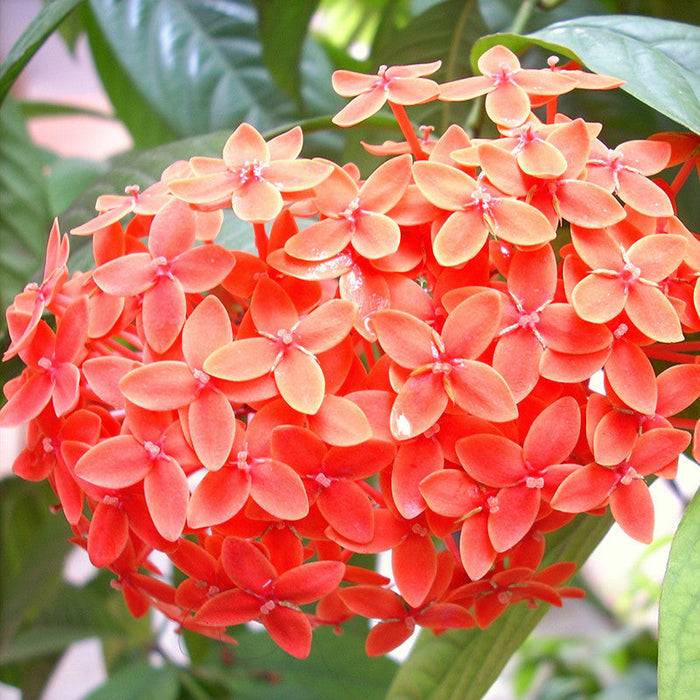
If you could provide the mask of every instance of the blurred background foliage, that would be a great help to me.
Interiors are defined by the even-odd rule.
[[[444,64],[434,78],[441,82],[470,75],[488,34],[504,33],[503,42],[519,50],[524,65],[542,66],[554,43],[565,57],[578,57],[588,68],[603,72],[585,46],[576,46],[572,31],[550,32],[553,22],[577,23],[584,17],[602,18],[612,32],[605,54],[613,62],[624,38],[615,28],[622,20],[631,22],[638,43],[660,48],[652,57],[659,84],[634,85],[634,66],[622,61],[611,73],[630,81],[631,92],[592,94],[582,90],[561,100],[562,110],[606,123],[602,138],[609,146],[662,131],[700,129],[697,82],[695,96],[668,97],[663,63],[671,61],[677,74],[697,73],[700,48],[683,45],[684,28],[700,22],[700,2],[657,0],[147,0],[51,0],[0,65],[0,307],[5,308],[30,279],[38,279],[51,220],[58,215],[62,232],[92,217],[97,194],[122,193],[126,184],[150,185],[172,161],[194,155],[218,155],[228,134],[244,120],[271,136],[299,122],[305,130],[305,154],[355,162],[366,172],[377,163],[358,144],[399,137],[387,112],[344,132],[329,122],[344,102],[331,90],[330,73],[340,67],[374,74],[380,64],[417,63],[441,58]],[[0,681],[21,689],[26,700],[38,699],[62,653],[75,641],[97,637],[102,642],[109,679],[89,700],[244,698],[324,700],[358,697],[358,687],[364,700],[384,697],[397,669],[390,659],[366,659],[363,650],[366,627],[358,621],[338,637],[330,630],[320,630],[310,659],[302,663],[285,655],[265,636],[244,627],[235,634],[241,647],[229,647],[186,633],[179,642],[191,660],[185,666],[171,661],[149,619],[132,620],[105,571],[80,587],[63,580],[69,526],[50,512],[55,499],[47,486],[6,479],[0,482],[0,621]],[[31,143],[25,123],[31,117],[82,112],[71,105],[19,102],[11,96],[11,85],[43,40],[56,30],[70,48],[85,34],[94,62],[114,112],[104,118],[121,120],[133,138],[133,150],[104,161],[62,158]],[[631,638],[622,632],[611,649],[557,640],[526,646],[516,679],[521,692],[536,692],[535,674],[547,659],[563,689],[530,696],[540,699],[648,697],[635,694],[601,695],[601,669],[625,656],[628,670],[654,663],[654,640]],[[411,111],[416,124],[434,124],[439,132],[454,121],[480,136],[480,113],[470,105],[437,102]],[[251,248],[249,229],[229,217],[221,240],[230,247]],[[682,218],[695,231],[700,227],[697,182],[684,193]],[[0,367],[2,384],[20,371],[18,362]],[[74,269],[84,264],[79,240],[72,239]],[[9,344],[3,317],[0,327],[0,352]],[[524,42],[513,36],[535,34]],[[671,29],[674,41],[662,43]]]

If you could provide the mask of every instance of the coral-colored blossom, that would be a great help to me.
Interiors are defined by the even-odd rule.
[[[440,62],[381,68],[375,76],[338,70],[333,87],[351,100],[334,119],[338,125],[354,125],[389,103],[404,138],[366,149],[389,160],[361,175],[357,164],[300,158],[303,132],[297,127],[269,140],[244,123],[228,138],[221,158],[196,157],[172,164],[150,188],[97,198],[98,215],[71,233],[92,236],[93,271],[68,273],[68,241],[55,222],[49,235],[43,278],[20,292],[6,312],[10,343],[4,357],[22,359],[24,370],[5,384],[0,426],[27,424],[27,443],[12,467],[22,479],[49,482],[72,531],[71,541],[85,549],[93,565],[110,570],[131,614],[143,617],[152,607],[192,632],[234,644],[235,625],[257,620],[282,649],[299,658],[308,656],[317,626],[343,627],[354,615],[374,619],[365,647],[371,656],[386,654],[422,626],[439,634],[451,629],[486,628],[512,605],[560,604],[583,593],[565,584],[576,564],[558,561],[543,567],[548,533],[566,526],[578,513],[602,514],[608,507],[625,532],[644,543],[652,540],[655,514],[648,481],[674,478],[682,451],[700,457],[700,422],[684,414],[700,397],[697,335],[700,331],[700,239],[674,215],[678,192],[698,161],[696,136],[663,134],[609,148],[598,140],[602,125],[557,113],[557,96],[575,88],[612,89],[621,81],[566,68],[523,69],[511,51],[498,45],[480,56],[480,75],[439,85],[429,78]],[[495,138],[474,137],[457,125],[418,137],[406,113],[411,104],[485,96],[486,114],[496,123]],[[252,228],[248,250],[229,250],[219,232],[226,209]],[[387,577],[365,567],[364,553],[390,556],[391,570]],[[177,586],[164,580],[154,562],[158,552],[175,566]],[[648,176],[681,165],[671,184]]]

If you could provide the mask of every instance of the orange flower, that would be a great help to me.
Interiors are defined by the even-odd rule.
[[[475,360],[486,348],[494,337],[500,317],[500,303],[498,295],[492,291],[483,291],[465,300],[450,313],[440,336],[425,323],[405,312],[392,310],[379,311],[372,316],[371,321],[379,342],[386,353],[404,371],[399,391],[391,411],[391,432],[397,440],[411,438],[427,430],[436,423],[452,400],[461,409],[474,415],[499,422],[512,420],[517,417],[517,409],[511,393],[502,377],[487,364]]]
[[[208,374],[228,381],[239,382],[259,379],[272,374],[280,396],[293,408],[303,413],[315,414],[321,406],[325,390],[325,379],[316,355],[337,346],[350,333],[356,310],[352,303],[338,299],[327,301],[301,320],[289,297],[280,286],[268,278],[261,278],[253,295],[250,313],[258,333],[253,336],[235,340],[212,353],[205,361],[203,369]]]
[[[245,123],[237,128],[225,144],[222,159],[198,158],[191,161],[195,176],[181,179],[174,179],[167,182],[171,192],[181,199],[198,206],[220,208],[230,205],[238,218],[251,222],[265,222],[274,219],[283,207],[283,194],[292,194],[312,189],[330,174],[332,166],[323,162],[296,158],[301,148],[301,132],[298,128],[267,143],[255,128]]]
[[[424,77],[437,71],[441,65],[441,60],[429,63],[394,66],[381,66],[376,76],[345,70],[335,71],[332,76],[332,84],[335,91],[342,96],[355,98],[333,118],[333,122],[339,126],[347,127],[352,126],[375,114],[388,101],[401,105],[412,105],[425,103],[438,98],[439,90],[437,83]]]
[[[487,114],[496,124],[508,127],[516,127],[522,125],[530,115],[531,99],[542,95],[551,96],[559,95],[573,90],[577,85],[576,80],[561,72],[556,73],[545,69],[539,70],[523,69],[516,55],[504,46],[497,45],[484,52],[478,60],[478,67],[483,75],[465,78],[444,83],[440,87],[440,99],[444,101],[457,101],[468,100],[481,95],[486,95],[485,105]]]
[[[572,238],[576,251],[590,268],[589,274],[575,286],[571,294],[571,302],[581,318],[594,323],[604,323],[613,319],[624,310],[631,321],[644,334],[655,340],[663,342],[677,342],[684,339],[677,313],[660,288],[660,282],[673,273],[682,262],[687,245],[684,236],[669,234],[653,234],[642,238],[626,249],[617,243],[608,232],[600,229],[586,230],[572,227]]]

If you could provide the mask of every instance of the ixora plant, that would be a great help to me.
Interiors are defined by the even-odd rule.
[[[286,653],[305,659],[319,626],[337,630],[357,616],[375,621],[364,644],[368,656],[382,656],[404,642],[418,625],[440,635],[455,629],[488,628],[511,606],[557,605],[584,592],[567,584],[577,565],[566,559],[543,565],[548,539],[583,513],[593,518],[609,512],[631,539],[651,543],[655,510],[647,487],[653,478],[673,479],[683,451],[700,458],[700,423],[682,413],[699,398],[700,241],[676,215],[675,199],[697,161],[700,136],[668,133],[611,146],[598,139],[603,125],[557,111],[558,97],[576,90],[617,90],[623,81],[550,60],[544,68],[525,69],[511,49],[494,44],[477,61],[481,75],[439,83],[431,79],[441,62],[383,67],[374,75],[338,69],[332,87],[349,101],[332,120],[340,127],[355,126],[389,104],[405,140],[364,146],[381,163],[365,177],[354,164],[301,156],[303,133],[298,126],[268,140],[246,122],[234,129],[219,158],[199,156],[173,163],[144,191],[126,182],[125,195],[100,195],[95,217],[70,231],[70,237],[91,237],[94,269],[68,272],[69,239],[55,222],[49,235],[43,279],[20,292],[5,313],[11,341],[3,359],[21,357],[26,369],[6,384],[0,426],[28,425],[27,443],[12,468],[22,479],[50,482],[76,543],[97,567],[108,569],[134,617],[155,608],[186,630],[235,644],[231,627],[256,620]],[[462,127],[414,129],[405,108],[437,101],[460,102],[482,97],[497,137],[472,139]],[[248,225],[256,252],[230,249],[216,241],[227,209]],[[390,553],[391,577],[378,573],[362,555]],[[178,575],[165,578],[151,555],[165,553]],[[653,176],[680,164],[677,176],[668,183]]]
[[[50,479],[77,544],[86,548],[93,565],[111,569],[133,615],[155,607],[184,627],[229,642],[228,627],[256,619],[286,652],[306,658],[315,626],[341,626],[355,614],[379,621],[367,636],[366,653],[383,655],[408,638],[417,624],[435,631],[490,625],[510,604],[552,603],[581,593],[564,585],[576,567],[566,560],[541,569],[547,534],[583,512],[599,514],[609,507],[626,534],[650,543],[655,516],[645,477],[674,477],[679,456],[691,442],[692,421],[675,416],[699,397],[700,370],[685,334],[700,331],[700,243],[674,214],[673,198],[683,181],[663,185],[648,178],[689,153],[694,145],[671,133],[610,148],[597,139],[602,126],[556,112],[556,97],[573,89],[615,89],[617,79],[556,67],[525,71],[511,50],[495,45],[478,62],[483,75],[439,85],[428,78],[440,63],[384,67],[374,76],[339,70],[332,79],[337,93],[353,98],[334,120],[340,126],[353,126],[389,102],[407,141],[367,148],[386,159],[364,180],[353,166],[299,157],[303,133],[297,127],[269,141],[245,123],[230,136],[220,157],[173,163],[149,189],[97,199],[98,216],[71,231],[72,236],[92,236],[95,270],[68,274],[68,239],[53,225],[42,284],[29,284],[6,312],[12,341],[5,357],[21,356],[27,369],[4,388],[9,401],[0,411],[0,426],[29,424],[28,442],[13,469],[28,480]],[[438,100],[467,100],[482,94],[500,138],[472,140],[453,124],[439,138],[414,133],[403,106]],[[252,226],[258,255],[216,244],[224,208]],[[149,556],[163,551],[186,577],[177,587],[160,579]],[[355,563],[356,554],[391,552],[392,580]],[[602,369],[606,393],[590,390],[589,380]],[[570,226],[571,242],[559,247],[557,229]],[[547,104],[544,124],[530,109]],[[651,360],[671,362],[658,376]]]

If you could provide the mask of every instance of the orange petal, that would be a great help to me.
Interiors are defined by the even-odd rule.
[[[320,408],[315,414],[308,417],[309,428],[328,444],[338,446],[349,446],[356,445],[372,437],[372,431],[368,419],[359,407],[345,397],[328,394],[324,398]]]
[[[500,490],[497,497],[498,507],[490,512],[488,519],[488,534],[494,548],[497,552],[503,552],[513,547],[522,540],[534,523],[540,506],[540,494],[538,489],[522,485],[506,488]]]
[[[571,296],[571,302],[578,315],[586,321],[599,324],[605,323],[613,319],[623,310],[628,296],[622,279],[603,276],[596,274],[590,274],[575,286]]]
[[[289,406],[300,413],[315,414],[321,406],[325,391],[325,382],[322,371],[315,357],[296,347],[292,347],[287,349],[282,358],[274,369],[274,378],[281,396]]]
[[[234,169],[250,162],[258,161],[260,164],[269,162],[270,155],[268,147],[260,134],[254,127],[247,123],[241,123],[227,140],[223,149],[223,159],[227,167]]]
[[[484,245],[488,237],[488,228],[481,213],[475,208],[471,208],[465,211],[456,211],[451,214],[439,230],[433,242],[433,252],[438,263],[446,267],[460,265],[475,258]]]
[[[382,348],[397,364],[408,369],[412,369],[433,362],[433,336],[431,327],[406,312],[386,309],[372,315],[370,323]]]
[[[208,472],[195,489],[188,505],[187,524],[192,528],[196,529],[210,527],[226,521],[233,517],[246,504],[250,491],[250,476],[245,472],[236,468],[226,468],[215,472]]]
[[[672,203],[667,194],[655,183],[639,173],[622,170],[617,174],[619,185],[616,192],[624,202],[637,211],[648,216],[673,216],[674,212]]]
[[[188,424],[192,445],[198,458],[207,469],[216,470],[223,466],[227,459],[232,448],[235,428],[235,417],[231,405],[224,395],[218,390],[203,390],[189,406],[188,415]]]
[[[300,477],[287,465],[276,460],[268,459],[256,461],[251,470],[251,484],[250,495],[263,509],[275,517],[284,520],[298,520],[306,516],[309,510],[307,495]]]
[[[590,464],[576,470],[565,479],[557,490],[551,502],[552,507],[559,511],[577,513],[589,511],[599,507],[609,496],[618,482],[618,476],[615,470],[605,468],[596,464]]]
[[[445,353],[453,358],[463,358],[472,359],[481,355],[492,341],[500,324],[501,312],[501,303],[499,294],[491,289],[472,295],[457,305],[449,314],[444,324],[441,335],[445,348]]]
[[[284,203],[279,190],[272,184],[264,180],[249,180],[234,192],[232,198],[232,208],[237,217],[245,221],[256,223],[263,223],[273,220],[280,212]]]
[[[76,474],[81,478],[98,486],[106,488],[125,488],[141,481],[152,468],[153,462],[141,443],[132,436],[124,435],[110,438],[97,444],[79,459],[75,467]]]
[[[205,244],[187,251],[174,260],[171,267],[172,274],[177,277],[186,293],[197,293],[209,290],[222,282],[234,266],[235,260],[232,254],[225,248],[217,244]]]
[[[441,449],[437,443],[430,439],[418,439],[417,441],[401,446],[398,451],[392,468],[391,479],[392,493],[397,509],[403,517],[409,520],[416,517],[425,510],[426,504],[420,490],[420,485],[425,477],[442,469],[444,462]]]
[[[620,484],[610,496],[610,504],[612,515],[625,533],[634,539],[648,545],[653,541],[654,521],[654,508],[652,499],[647,486],[642,480],[634,479],[627,485]]]
[[[188,318],[183,328],[182,339],[182,348],[184,357],[191,368],[197,368],[201,369],[207,357],[217,349],[233,341],[232,324],[223,304],[215,294],[210,294],[202,300]]]
[[[374,534],[374,522],[372,506],[368,497],[357,484],[351,481],[336,481],[320,493],[317,503],[320,511],[331,527],[345,539],[362,544],[370,542]]]
[[[392,570],[397,588],[406,602],[412,607],[419,607],[426,599],[437,572],[437,555],[431,538],[412,533],[402,542],[392,550]]]
[[[186,202],[173,198],[155,216],[149,229],[148,246],[154,258],[162,256],[169,260],[191,248],[195,241],[196,231],[196,222],[194,210]]]
[[[612,225],[625,218],[625,211],[613,196],[601,187],[581,180],[565,180],[560,183],[556,195],[559,211],[563,219],[586,228],[598,228]]]
[[[185,294],[181,284],[177,279],[164,276],[158,278],[156,284],[145,292],[142,305],[142,316],[144,332],[148,344],[158,353],[164,353],[176,340],[184,324],[186,315],[186,303]]]
[[[462,360],[459,365],[454,368],[452,374],[452,384],[456,403],[465,410],[475,416],[498,422],[504,422],[517,419],[518,411],[513,396],[505,381],[498,372],[485,363],[468,360]]]
[[[328,218],[313,224],[290,238],[285,244],[285,252],[295,258],[311,261],[323,261],[341,252],[351,240],[352,229],[346,219],[334,219]]]
[[[149,512],[160,535],[168,541],[176,541],[181,534],[186,521],[189,492],[186,476],[178,464],[171,460],[164,460],[158,459],[144,480],[144,491]]]
[[[194,399],[197,388],[197,381],[185,363],[174,361],[160,361],[133,369],[124,375],[119,383],[119,391],[130,401],[142,407],[152,411],[163,411],[172,410],[188,404]]]
[[[647,357],[640,347],[624,341],[615,344],[604,366],[606,377],[615,393],[628,407],[644,415],[654,415],[656,406],[657,390],[655,375],[652,365]]]
[[[593,452],[597,463],[603,466],[615,466],[628,457],[638,436],[638,425],[636,417],[630,415],[617,410],[610,410],[604,415],[595,428],[593,443]]]
[[[276,336],[280,330],[289,330],[298,322],[299,317],[293,302],[287,293],[279,284],[265,275],[258,280],[251,301],[250,312],[256,328],[260,332]]]
[[[413,176],[416,184],[424,196],[437,207],[450,211],[456,211],[470,203],[470,194],[476,187],[476,181],[468,175],[454,167],[440,163],[425,161],[418,161],[413,164]]]
[[[351,236],[352,245],[360,255],[370,260],[380,258],[395,253],[401,240],[401,233],[398,225],[388,216],[371,212],[363,212],[358,218]]]
[[[488,536],[487,528],[488,518],[488,512],[481,512],[467,518],[463,523],[460,536],[460,558],[468,576],[475,581],[486,575],[496,559],[497,554]]]
[[[665,343],[680,342],[684,340],[684,336],[679,318],[675,308],[660,289],[642,284],[635,284],[630,287],[625,310],[630,320],[638,330],[654,340]]]
[[[411,178],[411,164],[412,160],[409,155],[402,155],[387,161],[378,167],[367,179],[358,193],[359,207],[364,210],[383,214],[396,205],[403,195],[405,189]]]
[[[300,345],[314,354],[329,350],[345,339],[352,329],[356,314],[356,307],[354,303],[341,299],[332,299],[321,305],[300,321],[295,331],[295,335]]]
[[[491,202],[492,220],[492,233],[499,238],[515,245],[531,246],[543,244],[555,238],[556,233],[545,216],[536,208],[526,203],[514,199],[498,198]]]
[[[425,431],[437,422],[447,406],[448,398],[443,385],[443,380],[441,375],[428,371],[413,376],[408,379],[397,396],[392,408],[390,423],[393,436],[399,440],[414,437]]]
[[[213,352],[206,360],[203,368],[205,372],[213,376],[230,381],[244,381],[261,377],[271,371],[277,358],[279,351],[277,344],[267,338],[255,337],[234,341]]]
[[[530,113],[530,101],[526,92],[518,84],[511,82],[499,84],[493,91],[487,93],[485,103],[486,112],[491,120],[498,125],[505,127],[516,127],[522,125],[527,119]]]

